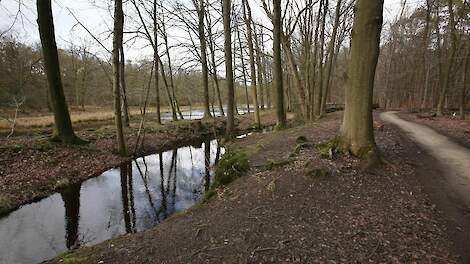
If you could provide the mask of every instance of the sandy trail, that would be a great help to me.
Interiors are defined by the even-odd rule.
[[[453,142],[445,136],[438,133],[432,129],[426,126],[403,120],[396,115],[395,112],[385,112],[380,114],[381,119],[385,121],[396,125],[410,136],[414,141],[438,160],[439,160],[443,168],[442,171],[447,172],[443,176],[450,186],[455,192],[452,196],[457,195],[460,201],[464,204],[467,209],[470,209],[470,150],[458,144]]]

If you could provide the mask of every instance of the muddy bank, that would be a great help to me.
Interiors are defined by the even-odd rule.
[[[338,131],[340,122],[338,117],[284,131],[246,137],[228,147],[249,153],[251,169],[249,173],[221,190],[205,204],[191,209],[185,214],[170,218],[154,229],[136,234],[123,236],[92,247],[85,247],[61,256],[49,263],[72,261],[78,263],[281,263],[287,262],[302,263],[343,263],[366,262],[410,263],[414,262],[441,263],[460,263],[464,261],[454,251],[452,242],[446,233],[446,226],[442,214],[429,197],[416,174],[420,168],[413,162],[420,157],[420,151],[402,137],[399,131],[392,126],[376,122],[376,140],[388,164],[378,172],[362,172],[360,160],[339,155],[333,160],[322,158],[316,148],[308,144],[296,151],[298,136],[304,136],[315,145],[328,139]]]
[[[114,128],[112,125],[89,127],[77,131],[78,135],[90,143],[83,146],[65,146],[50,142],[47,135],[51,132],[41,131],[40,133],[0,140],[0,214],[4,214],[23,204],[40,199],[59,189],[95,176],[130,159],[120,157],[115,154],[115,139]],[[224,133],[225,123],[221,117],[213,120],[197,121],[181,121],[158,125],[151,120],[147,121],[144,145],[136,151],[135,156],[141,156],[191,144],[200,145],[205,138],[214,138]],[[134,153],[135,147],[135,139],[138,132],[138,122],[134,122],[125,132],[130,153]],[[250,130],[252,126],[252,117],[248,116],[238,116],[237,127],[239,132]],[[275,124],[274,114],[265,111],[262,116],[262,123],[267,126]]]

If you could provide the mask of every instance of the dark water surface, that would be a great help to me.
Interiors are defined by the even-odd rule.
[[[142,231],[151,228],[172,214],[186,209],[198,202],[209,186],[214,166],[224,152],[215,140],[207,141],[199,147],[185,147],[144,157],[106,172],[99,176],[88,180],[34,203],[26,205],[6,216],[0,219],[0,263],[37,263],[54,257],[64,251],[84,245],[92,245],[122,234]]]

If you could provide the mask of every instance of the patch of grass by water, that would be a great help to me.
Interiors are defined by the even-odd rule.
[[[213,182],[211,185],[210,190],[207,191],[203,200],[206,201],[215,194],[217,189],[228,184],[241,177],[248,172],[249,168],[248,155],[241,151],[236,151],[228,149],[222,157],[217,166]]]

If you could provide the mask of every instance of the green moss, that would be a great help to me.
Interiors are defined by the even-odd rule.
[[[237,152],[228,150],[224,155],[220,161],[217,167],[215,174],[214,181],[211,187],[212,189],[217,188],[220,186],[226,185],[230,183],[244,174],[249,170],[248,156],[243,152]]]
[[[249,169],[249,165],[248,158],[247,154],[241,151],[236,151],[228,149],[222,157],[217,166],[215,174],[214,179],[209,190],[205,194],[203,201],[206,201],[216,194],[216,189],[226,185],[243,176]]]
[[[10,208],[11,209],[12,204],[12,200],[8,197],[4,195],[0,194],[0,215],[7,212]]]
[[[373,151],[373,147],[371,146],[367,146],[359,149],[356,156],[361,159],[368,159],[371,154],[371,151]]]
[[[290,158],[297,156],[303,148],[304,149],[313,148],[315,145],[312,143],[307,142],[303,143],[300,143],[295,146],[294,149],[289,156]]]
[[[266,164],[265,164],[263,169],[266,170],[272,170],[276,168],[284,166],[294,161],[293,159],[289,159],[287,160],[276,161],[272,160],[268,160]]]
[[[337,137],[334,138],[325,142],[319,143],[316,147],[319,152],[320,156],[323,158],[333,159],[335,155],[336,154],[340,152],[340,139]]]
[[[49,261],[44,262],[50,264],[57,263],[65,264],[84,263],[90,263],[90,257],[84,257],[76,256],[74,251],[68,251],[60,255]]]
[[[54,184],[54,189],[62,189],[68,186],[69,184],[70,186],[70,181],[66,178],[61,179],[57,180]]]
[[[296,143],[299,144],[300,144],[308,142],[308,139],[304,136],[299,136],[298,138],[297,136]]]

